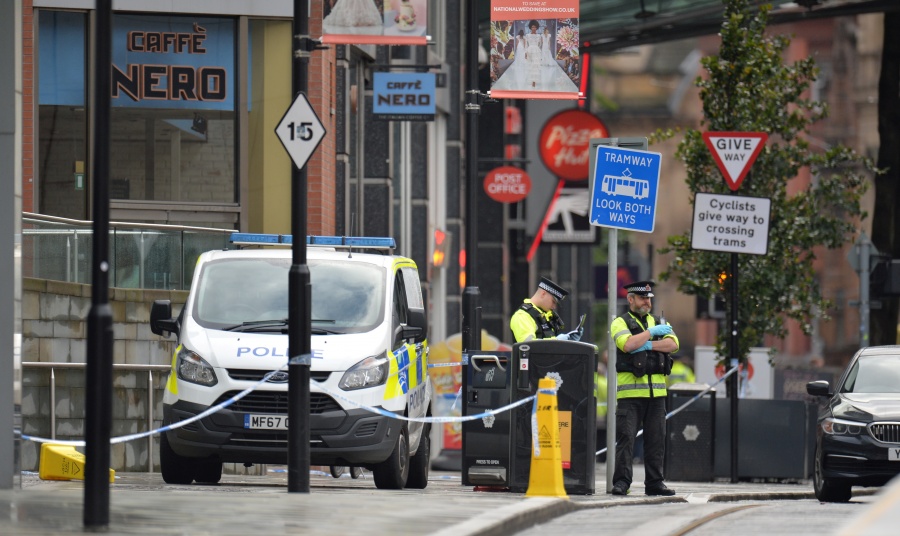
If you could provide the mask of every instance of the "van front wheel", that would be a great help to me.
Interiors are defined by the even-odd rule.
[[[408,431],[404,424],[400,430],[399,436],[391,455],[384,461],[374,466],[373,473],[375,484],[378,489],[403,489],[408,479],[410,458],[409,453]]]
[[[424,425],[419,447],[415,455],[411,458],[409,475],[407,480],[406,487],[412,489],[423,489],[427,488],[430,465],[430,434],[431,424],[429,423]]]
[[[169,484],[191,484],[194,479],[193,463],[195,460],[178,455],[170,446],[167,438],[167,434],[164,431],[160,436],[160,464],[162,476],[165,482]]]

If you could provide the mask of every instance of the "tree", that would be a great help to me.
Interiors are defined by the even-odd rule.
[[[841,146],[813,151],[805,138],[811,124],[827,116],[827,106],[807,99],[807,91],[819,71],[810,57],[788,65],[781,56],[791,42],[788,36],[769,36],[765,34],[770,6],[749,10],[747,0],[728,0],[722,25],[720,54],[700,61],[708,76],[696,79],[705,116],[701,124],[708,131],[759,131],[768,133],[769,139],[737,193],[742,196],[770,198],[771,208],[767,255],[738,255],[738,357],[745,362],[751,347],[760,345],[766,333],[783,338],[786,334],[785,319],[795,319],[807,335],[811,332],[811,317],[824,314],[829,305],[822,295],[813,268],[814,246],[839,247],[853,238],[856,220],[866,217],[859,204],[874,169],[872,162]],[[668,245],[660,252],[675,254],[661,278],[676,278],[683,293],[710,297],[729,289],[730,253],[692,250],[690,233],[668,237]],[[687,182],[693,198],[698,191],[721,194],[730,192],[698,130],[688,129],[675,154],[687,167]],[[811,184],[790,195],[786,186],[804,168],[810,168]],[[726,356],[730,329],[719,332],[715,349],[719,355]],[[724,292],[727,313],[731,311],[731,293]],[[660,131],[654,139],[675,136],[673,131]]]
[[[900,221],[897,210],[900,194],[900,112],[900,32],[895,31],[900,23],[900,12],[890,11],[884,14],[883,32],[882,63],[879,84],[878,112],[880,145],[878,155],[878,169],[883,170],[875,179],[876,198],[873,214],[873,243],[880,252],[888,254],[893,258],[900,258]],[[872,315],[872,327],[871,344],[897,344],[898,302],[896,298],[881,297],[882,308]]]

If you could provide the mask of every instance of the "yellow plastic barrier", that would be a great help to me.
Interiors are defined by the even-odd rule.
[[[41,446],[39,469],[39,477],[43,480],[84,480],[85,455],[77,451],[74,446],[45,443]],[[115,471],[110,468],[109,473],[110,483],[114,483]]]
[[[555,393],[556,383],[552,378],[541,378],[538,386],[536,420],[536,438],[533,438],[532,457],[529,478],[529,485],[526,493],[526,497],[550,496],[568,499],[563,482],[563,473],[560,440],[557,397]]]

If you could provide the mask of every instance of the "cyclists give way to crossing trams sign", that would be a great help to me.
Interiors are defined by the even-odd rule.
[[[591,200],[590,221],[592,225],[644,232],[652,232],[655,224],[656,206],[659,182],[661,158],[659,153],[620,147],[600,145],[597,149],[594,172],[592,178],[593,186]]]

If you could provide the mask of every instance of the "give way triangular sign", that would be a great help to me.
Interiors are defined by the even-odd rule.
[[[761,132],[706,132],[702,134],[704,141],[711,152],[730,189],[736,191],[744,179],[750,168],[765,144],[768,134]]]

